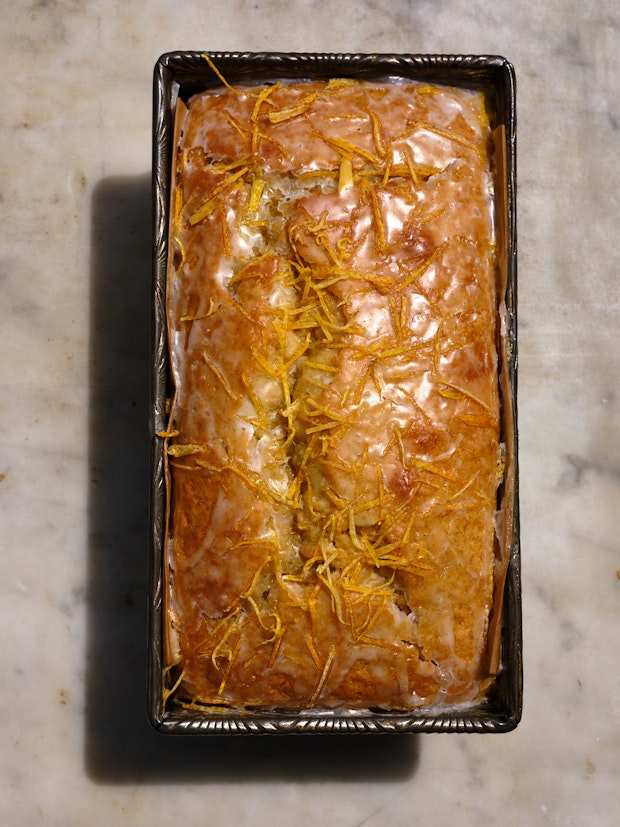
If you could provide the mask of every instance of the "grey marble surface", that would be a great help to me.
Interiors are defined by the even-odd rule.
[[[620,203],[620,10],[615,0],[564,0],[535,4],[410,0],[388,3],[321,0],[101,3],[66,0],[12,3],[0,0],[3,67],[0,88],[1,331],[0,391],[0,542],[2,550],[0,676],[4,706],[0,760],[0,823],[8,825],[198,824],[239,825],[479,825],[616,825],[620,811],[620,537]],[[158,54],[174,49],[502,53],[515,64],[518,82],[520,438],[525,660],[524,720],[513,734],[499,736],[443,735],[361,738],[165,739],[146,724],[144,691],[147,557],[146,524],[151,75]]]

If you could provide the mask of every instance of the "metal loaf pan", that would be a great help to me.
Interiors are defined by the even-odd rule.
[[[164,443],[156,434],[166,429],[166,401],[171,393],[165,318],[169,215],[176,101],[186,102],[196,93],[221,84],[200,52],[174,52],[163,55],[156,64],[154,73],[153,180],[152,391],[150,426],[151,453],[150,580],[148,659],[148,713],[151,724],[161,732],[180,734],[314,733],[473,732],[507,732],[517,727],[522,711],[522,653],[516,392],[517,372],[516,305],[516,144],[515,77],[512,65],[500,56],[469,56],[368,54],[226,53],[208,53],[226,80],[232,84],[281,79],[310,79],[340,77],[375,80],[393,77],[481,90],[485,96],[495,136],[498,244],[500,293],[498,306],[503,334],[500,350],[500,376],[502,403],[502,440],[506,446],[506,475],[500,491],[505,517],[502,559],[495,585],[502,597],[493,635],[496,641],[496,678],[482,700],[464,709],[440,711],[300,712],[213,712],[165,706],[166,677],[163,670],[164,570],[164,540],[167,500]]]

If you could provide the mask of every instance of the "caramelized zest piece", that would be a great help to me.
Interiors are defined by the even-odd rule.
[[[278,124],[291,119],[306,112],[311,106],[318,94],[315,92],[305,97],[296,104],[286,109],[269,113],[268,118],[271,123]]]

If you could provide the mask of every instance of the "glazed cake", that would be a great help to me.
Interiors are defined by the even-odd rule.
[[[490,129],[482,93],[407,81],[365,82],[338,79],[223,87],[193,97],[182,117],[174,165],[167,308],[173,398],[166,432],[169,494],[165,580],[167,701],[215,708],[304,710],[373,708],[403,710],[453,707],[479,698],[489,681],[488,629],[493,607],[495,521],[502,462],[496,340],[497,295]]]

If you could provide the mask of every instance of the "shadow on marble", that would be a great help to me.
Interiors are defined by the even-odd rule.
[[[160,735],[148,725],[146,713],[146,653],[148,582],[148,415],[150,372],[150,174],[138,177],[101,179],[92,196],[89,481],[88,616],[86,662],[85,769],[93,781],[100,783],[168,783],[274,780],[350,780],[395,781],[413,776],[418,763],[420,735],[338,735],[178,737]]]

